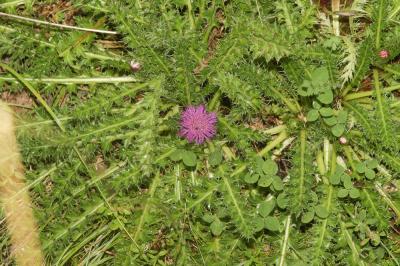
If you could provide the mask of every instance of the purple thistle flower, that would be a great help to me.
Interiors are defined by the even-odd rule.
[[[179,132],[179,135],[186,138],[189,142],[194,142],[198,144],[202,144],[206,140],[211,139],[216,133],[216,126],[217,118],[216,113],[212,112],[207,112],[203,104],[198,106],[190,106],[185,109],[181,116],[181,128]]]

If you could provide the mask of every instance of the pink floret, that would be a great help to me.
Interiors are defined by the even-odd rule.
[[[186,138],[190,142],[201,144],[205,141],[212,138],[216,133],[216,128],[217,118],[216,113],[212,112],[207,112],[203,104],[198,106],[190,106],[186,108],[183,112],[181,116],[181,128],[179,132],[179,136]]]
[[[382,58],[386,58],[389,57],[389,52],[386,50],[382,50],[379,52],[379,56]]]

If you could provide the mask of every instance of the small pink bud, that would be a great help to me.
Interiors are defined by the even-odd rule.
[[[133,72],[136,72],[140,70],[141,69],[141,65],[140,63],[133,60],[130,62],[130,66]]]
[[[340,144],[344,145],[348,143],[346,142],[348,142],[346,138],[342,136],[342,137],[339,138],[339,140]]]
[[[389,52],[386,50],[381,50],[379,53],[379,57],[384,59],[389,57]]]

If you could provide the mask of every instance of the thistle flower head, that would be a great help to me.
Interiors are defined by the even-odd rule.
[[[379,57],[384,59],[388,57],[389,57],[389,52],[386,50],[381,50],[379,53]]]
[[[198,144],[202,144],[206,140],[211,139],[216,133],[216,127],[215,127],[217,120],[216,114],[213,112],[207,112],[203,104],[198,106],[190,106],[185,109],[181,116],[181,128],[179,132],[179,135],[186,138],[190,142],[194,142]]]

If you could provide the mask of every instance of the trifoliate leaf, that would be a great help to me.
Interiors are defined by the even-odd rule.
[[[211,166],[216,166],[220,164],[222,162],[223,156],[222,152],[219,150],[217,151],[215,151],[210,154],[208,158],[208,161]]]
[[[315,213],[313,209],[312,211],[307,212],[302,215],[301,221],[302,223],[306,224],[312,221],[314,218]]]
[[[329,80],[329,72],[327,68],[328,67],[318,67],[313,71],[311,75],[312,77],[312,81],[314,85],[325,85]]]
[[[246,175],[244,181],[249,184],[253,184],[256,183],[259,179],[260,178],[259,174],[250,174],[250,173]]]
[[[271,231],[279,231],[280,225],[279,220],[275,217],[268,217],[264,219],[264,224],[265,228]]]
[[[374,169],[378,167],[378,161],[376,160],[371,160],[367,162],[367,167],[371,169]]]
[[[340,111],[339,112],[337,118],[338,119],[338,123],[345,124],[347,120],[348,115],[347,111],[342,110]]]
[[[275,199],[273,198],[269,199],[271,200],[263,201],[264,202],[260,203],[259,208],[258,210],[260,215],[263,217],[267,217],[271,212],[274,209],[275,205]]]
[[[260,217],[255,217],[253,220],[253,227],[255,232],[258,232],[264,229],[264,219]]]
[[[208,213],[206,213],[202,218],[203,221],[210,224],[211,223],[217,218],[215,216]]]
[[[322,205],[321,205],[314,207],[316,215],[321,218],[324,219],[328,217],[329,215],[329,213],[326,207]]]
[[[312,105],[314,109],[318,110],[322,107],[321,106],[317,101],[313,101]]]
[[[283,183],[280,177],[276,176],[274,176],[272,177],[273,181],[273,186],[275,190],[279,191],[283,190]]]
[[[334,112],[332,108],[330,108],[324,107],[320,109],[319,112],[321,115],[321,116],[325,117],[329,117],[334,115]]]
[[[343,175],[342,175],[341,179],[345,188],[348,189],[352,188],[353,187],[352,183],[351,178],[349,175],[345,174]]]
[[[354,199],[358,198],[360,197],[360,193],[358,189],[353,187],[353,189],[352,187],[349,191],[349,196]]]
[[[311,122],[315,121],[319,118],[319,114],[317,110],[311,109],[307,114],[307,121]]]
[[[337,196],[340,198],[344,198],[348,196],[348,192],[350,192],[346,189],[339,189]]]
[[[333,185],[338,185],[340,182],[341,178],[341,174],[336,171],[330,178],[330,183]]]
[[[337,118],[335,117],[331,117],[327,118],[324,118],[324,122],[329,126],[332,126],[337,124]]]
[[[169,156],[172,161],[180,161],[182,158],[185,151],[180,149],[175,150],[170,156]]]
[[[367,168],[365,170],[365,175],[367,178],[367,179],[371,180],[375,178],[375,171]]]
[[[288,200],[285,194],[284,193],[280,193],[282,194],[279,194],[276,200],[277,204],[278,207],[282,209],[285,209],[286,208],[288,204]]]
[[[261,187],[269,187],[273,181],[273,179],[269,176],[263,176],[259,179],[258,184]]]
[[[275,175],[278,171],[278,167],[275,161],[271,160],[266,160],[263,164],[262,168],[264,173],[267,175]]]
[[[221,234],[223,230],[224,225],[223,224],[219,219],[217,219],[213,221],[210,227],[211,231],[213,235],[217,236],[221,235]]]
[[[366,167],[364,163],[360,162],[358,164],[357,162],[355,169],[356,167],[356,171],[359,173],[364,173],[366,169]]]
[[[345,129],[345,128],[344,124],[337,124],[332,127],[331,132],[332,132],[334,136],[339,137],[344,133]]]
[[[197,162],[197,158],[196,154],[191,151],[185,151],[182,155],[183,163],[187,166],[192,167],[196,166]]]
[[[331,90],[328,90],[320,94],[317,98],[321,103],[325,104],[329,104],[333,102],[333,94]]]
[[[255,168],[254,170],[261,175],[263,174],[263,169],[264,161],[261,157],[257,156],[255,159]]]

